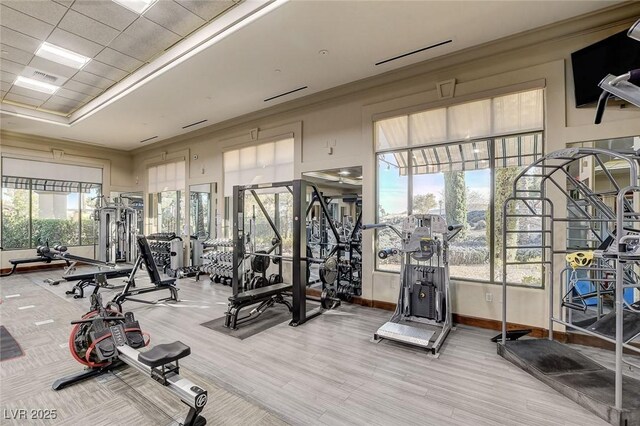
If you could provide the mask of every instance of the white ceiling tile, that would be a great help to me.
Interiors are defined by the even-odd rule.
[[[0,27],[0,40],[2,40],[2,43],[9,45],[27,52],[34,53],[38,49],[42,42],[42,41],[6,27]]]
[[[1,81],[0,82],[0,90],[4,92],[8,92],[12,85],[12,83]]]
[[[142,61],[146,61],[156,56],[181,39],[178,35],[147,19],[141,17],[116,38],[109,46],[118,51],[134,57]]]
[[[0,64],[0,69],[3,71],[8,72],[12,74],[16,74],[17,75],[21,73],[25,66],[24,64],[20,64],[16,62],[14,62],[10,60],[3,60]]]
[[[203,25],[206,21],[191,12],[173,1],[159,1],[144,14],[144,17],[182,36],[186,36],[199,27]]]
[[[119,81],[126,77],[129,73],[115,67],[105,64],[94,59],[87,64],[82,70],[114,81]]]
[[[61,88],[55,93],[56,97],[60,97],[76,101],[83,103],[87,102],[93,98],[93,97],[64,88]]]
[[[64,88],[83,94],[92,96],[96,96],[103,92],[103,90],[99,88],[92,86],[73,80],[69,80],[64,84]]]
[[[3,4],[13,9],[35,18],[53,25],[56,25],[64,15],[67,9],[65,6],[59,4],[49,0],[27,1],[29,0],[4,0]]]
[[[0,4],[0,24],[6,27],[38,39],[45,39],[50,33],[53,30],[54,26],[17,11],[6,6],[4,4]]]
[[[33,54],[16,48],[9,45],[4,44],[0,43],[0,57],[3,61],[8,60],[16,62],[23,65],[27,65],[33,56]]]
[[[82,105],[82,102],[72,100],[68,99],[58,96],[54,96],[40,106],[41,109],[46,109],[67,114],[71,112],[75,109]]]
[[[106,89],[115,84],[115,81],[101,77],[97,75],[84,71],[80,71],[74,76],[73,80],[78,81],[82,83],[97,87],[101,89]]]
[[[17,75],[3,70],[0,70],[0,81],[13,84],[13,83],[17,77]]]
[[[104,48],[103,46],[66,31],[59,28],[56,28],[47,40],[48,42],[88,57],[93,57]]]
[[[53,74],[57,76],[62,77],[66,80],[76,74],[78,70],[75,69],[37,56],[34,56],[29,65],[31,67],[44,72],[48,74]]]
[[[80,0],[76,0],[70,8],[87,16],[121,31],[123,30],[139,17],[139,15],[111,1]]]
[[[220,14],[231,7],[235,4],[233,1],[222,1],[200,0],[176,0],[179,4],[199,16],[204,20],[208,21]]]
[[[77,35],[105,46],[109,44],[119,33],[119,31],[73,10],[69,10],[57,27]]]
[[[18,86],[14,85],[8,93],[11,93],[36,99],[43,101],[45,101],[51,97],[51,94],[36,91],[25,88]]]
[[[129,72],[133,72],[145,63],[139,60],[132,57],[119,52],[107,47],[94,58],[101,62],[115,67]]]
[[[25,105],[37,107],[44,102],[41,100],[9,92],[3,99],[23,104]]]

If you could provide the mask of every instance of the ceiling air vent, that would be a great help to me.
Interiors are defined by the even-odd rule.
[[[452,43],[453,39],[450,39],[434,44],[406,53],[390,58],[375,63],[376,66],[380,65],[396,60],[412,55],[428,50],[447,44]]]
[[[158,138],[158,136],[153,136],[155,137],[151,137],[140,141],[139,143],[142,143],[147,142],[154,139]]]
[[[57,82],[59,78],[56,76],[39,71],[38,72],[37,70],[33,72],[32,78],[42,81],[45,81],[49,83],[53,83]]]
[[[299,88],[298,88],[281,94],[270,97],[264,100],[264,102],[267,102],[283,96],[297,92],[308,88],[308,86],[304,86]]]

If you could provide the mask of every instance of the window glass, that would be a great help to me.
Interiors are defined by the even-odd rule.
[[[378,222],[399,226],[408,213],[408,151],[404,151],[396,153],[379,154],[377,167],[378,185]],[[399,246],[399,240],[396,234],[388,228],[376,232],[377,241],[379,249],[397,247]],[[399,271],[400,267],[400,261],[399,256],[392,256],[382,260],[377,258],[377,267],[382,270]]]
[[[35,179],[32,181],[31,204],[32,232],[32,246],[48,243],[52,245],[59,244],[70,246],[79,245],[79,230],[80,202],[79,183],[61,182],[58,186],[57,182],[53,184],[49,181],[42,181]]]
[[[101,185],[97,184],[82,184],[81,201],[81,245],[92,245],[97,243],[97,225],[94,218],[95,210],[98,205],[101,192]]]
[[[185,222],[184,211],[185,209],[183,191],[165,191],[158,194],[157,220],[158,226],[158,231],[162,233],[168,233],[173,232],[177,235],[182,235],[182,227]]]
[[[30,225],[29,220],[29,180],[18,184],[14,183],[7,184],[3,178],[2,199],[2,246],[4,250],[15,249],[25,249],[30,247],[29,234]]]

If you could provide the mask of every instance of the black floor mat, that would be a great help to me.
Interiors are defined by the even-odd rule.
[[[0,361],[3,361],[18,357],[23,355],[23,351],[18,343],[8,331],[4,326],[0,326]]]
[[[623,339],[626,343],[631,339],[640,334],[640,313],[625,310],[623,313]],[[588,327],[589,330],[611,338],[615,338],[616,324],[616,317],[615,312],[611,312],[604,316],[599,320]]]
[[[257,334],[274,326],[291,320],[291,313],[284,307],[277,306],[269,309],[258,317],[246,323],[239,325],[237,329],[224,328],[225,317],[218,318],[201,324],[203,326],[212,330],[237,338],[242,340]]]

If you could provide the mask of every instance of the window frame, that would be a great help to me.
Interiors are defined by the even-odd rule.
[[[4,182],[5,178],[20,179],[28,180],[29,184],[28,193],[29,191],[28,200],[29,209],[28,216],[28,242],[27,247],[20,248],[4,247],[4,233],[0,239],[0,243],[5,251],[29,250],[38,247],[33,242],[33,202],[32,198],[33,192],[33,180],[41,180],[44,178],[34,178],[2,175],[0,179],[0,190],[5,189]],[[93,243],[89,244],[83,244],[82,237],[82,191],[85,186],[93,187],[99,185],[99,196],[103,194],[103,184],[96,182],[74,181],[65,181],[57,179],[49,179],[52,181],[66,182],[78,185],[78,225],[76,230],[78,239],[78,245],[67,245],[67,247],[74,247],[93,246],[96,244],[95,237]],[[0,223],[4,222],[4,207],[2,197],[0,197]]]
[[[520,137],[532,135],[541,135],[541,151],[535,155],[543,156],[545,151],[545,129],[537,131],[531,131],[517,132],[473,139],[465,139],[433,144],[408,146],[401,148],[386,149],[375,152],[375,204],[376,208],[375,217],[378,224],[380,220],[379,211],[380,199],[380,179],[378,163],[380,155],[392,153],[407,152],[407,214],[411,215],[413,211],[413,151],[425,148],[431,148],[451,146],[457,146],[461,144],[485,141],[489,143],[489,152],[490,188],[490,223],[486,225],[491,227],[491,239],[495,240],[495,229],[496,207],[494,202],[495,198],[495,170],[502,167],[496,167],[496,140],[513,137]],[[489,243],[489,267],[490,279],[486,280],[451,276],[452,280],[472,283],[502,285],[502,281],[496,281],[495,274],[497,266],[495,260],[495,244]],[[544,289],[545,285],[544,267],[541,272],[540,285],[529,285],[518,283],[508,282],[507,285],[523,288]],[[397,271],[379,268],[379,259],[375,255],[374,266],[374,272],[393,274],[401,274]],[[379,231],[375,230],[374,245],[376,252],[379,248]]]

